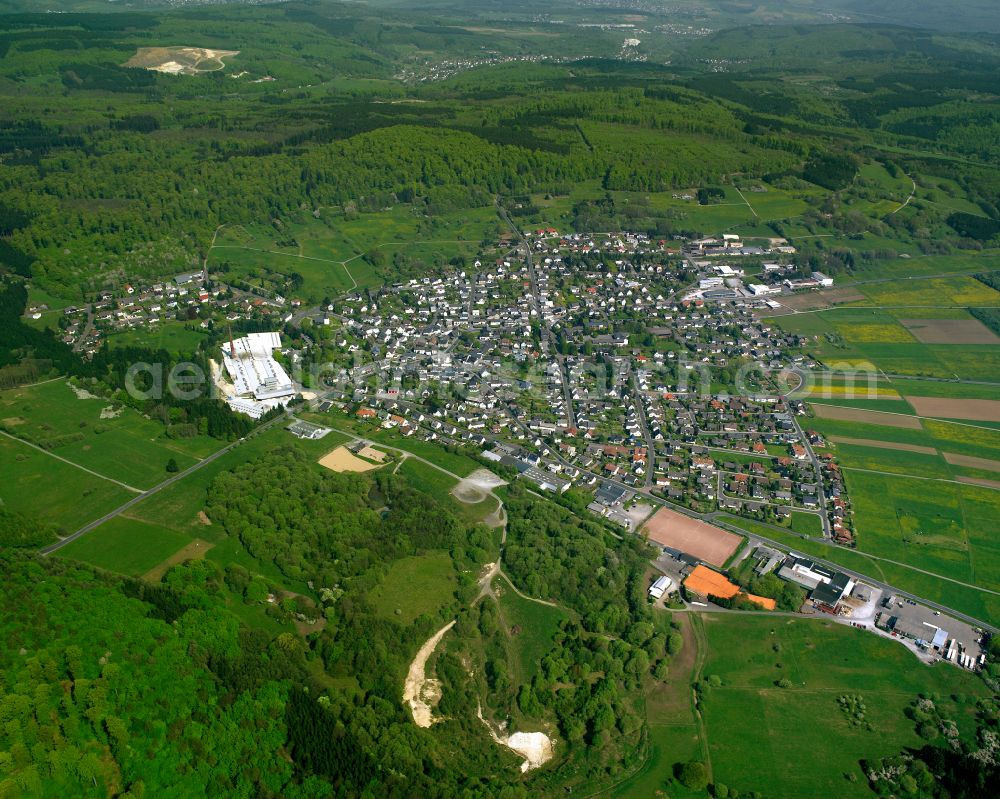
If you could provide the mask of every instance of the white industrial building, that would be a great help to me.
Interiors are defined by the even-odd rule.
[[[664,576],[659,576],[654,582],[648,590],[650,597],[658,600],[671,591],[673,584],[671,578]]]
[[[296,390],[285,370],[273,357],[273,351],[281,346],[280,335],[276,332],[253,333],[226,343],[222,348],[223,362],[234,387],[234,395],[226,401],[234,411],[256,418],[279,406],[285,406],[294,397]]]

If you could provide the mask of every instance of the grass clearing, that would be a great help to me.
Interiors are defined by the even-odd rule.
[[[943,664],[932,667],[922,666],[904,646],[827,620],[703,615],[708,650],[702,674],[720,676],[723,686],[709,690],[702,705],[715,780],[745,790],[757,790],[768,796],[823,797],[865,797],[871,794],[859,767],[858,760],[898,753],[904,746],[920,746],[914,723],[904,715],[904,709],[919,692],[983,696],[987,689],[975,676]],[[860,693],[866,700],[866,725],[852,726],[836,704],[839,695]],[[976,715],[973,701],[953,709],[967,735]],[[754,741],[754,769],[746,768],[746,742]],[[775,687],[779,679],[788,679],[793,685],[786,689]],[[856,783],[844,778],[854,773]]]
[[[182,534],[161,526],[117,516],[69,544],[58,551],[58,556],[83,561],[104,569],[133,576],[146,574],[190,543],[189,539]]]
[[[498,603],[512,646],[516,653],[519,672],[517,681],[528,685],[539,669],[541,659],[552,647],[554,638],[561,622],[570,617],[565,610],[525,599],[515,593],[503,578],[494,579],[493,587],[499,595]]]
[[[421,555],[403,558],[392,563],[385,577],[369,594],[368,598],[379,616],[407,625],[411,624],[423,614],[433,616],[453,601],[457,580],[452,559],[447,552],[434,551]]]
[[[5,507],[41,521],[56,524],[65,533],[70,533],[132,499],[135,495],[120,486],[90,474],[76,467],[53,458],[20,442],[0,436],[0,499]]]
[[[195,464],[197,460],[224,446],[223,442],[202,435],[187,439],[169,439],[165,434],[163,425],[127,408],[114,409],[111,402],[103,398],[79,397],[65,381],[58,380],[0,392],[0,423],[13,434],[39,445],[57,455],[108,477],[142,489],[148,489],[167,478],[166,463],[173,458],[181,470]]]

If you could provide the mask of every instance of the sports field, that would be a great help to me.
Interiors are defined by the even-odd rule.
[[[736,550],[742,541],[741,537],[663,506],[641,529],[647,534],[650,541],[684,552],[719,567],[723,566]]]

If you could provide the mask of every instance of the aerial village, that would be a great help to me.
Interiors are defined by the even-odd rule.
[[[624,534],[642,535],[661,550],[650,576],[649,599],[662,606],[749,607],[775,612],[774,599],[754,595],[726,576],[736,569],[749,578],[772,574],[804,591],[799,612],[819,613],[902,641],[925,660],[943,659],[973,670],[982,664],[982,630],[914,602],[887,585],[877,585],[726,524],[726,514],[787,528],[793,515],[814,517],[817,537],[850,548],[856,539],[850,500],[834,456],[815,453],[823,438],[808,428],[807,407],[778,380],[786,370],[815,367],[802,353],[804,341],[768,324],[766,314],[792,295],[831,287],[834,280],[817,271],[804,276],[789,262],[795,250],[780,238],[747,245],[734,235],[688,242],[654,241],[642,234],[562,235],[550,228],[525,232],[524,245],[441,276],[413,279],[374,291],[356,291],[311,309],[275,293],[245,291],[193,272],[167,283],[102,295],[94,305],[76,310],[66,341],[88,348],[98,347],[102,331],[208,309],[202,324],[231,323],[243,318],[273,319],[276,331],[228,337],[216,355],[214,381],[233,410],[257,418],[300,397],[309,398],[314,417],[333,410],[407,436],[475,449],[483,464],[557,498],[573,487],[589,493],[588,510]],[[326,336],[339,358],[318,375],[302,370],[318,333],[305,334],[292,320]],[[290,430],[298,436],[320,437],[324,427],[298,419]]]

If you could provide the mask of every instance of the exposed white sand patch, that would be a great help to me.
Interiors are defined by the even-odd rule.
[[[151,70],[163,73],[176,75],[181,73],[186,67],[175,61],[168,61],[158,65],[149,67],[147,68]]]
[[[90,392],[71,383],[68,383],[69,387],[73,391],[77,398],[81,400],[96,399],[101,399],[98,396]]]
[[[116,409],[114,406],[105,406],[100,413],[100,419],[105,420],[113,419],[119,417],[123,412],[123,408],[120,407]]]
[[[434,724],[433,710],[441,696],[440,682],[433,678],[428,678],[425,673],[426,663],[443,637],[457,621],[453,620],[443,627],[425,642],[410,665],[404,687],[403,702],[410,707],[415,722],[419,727],[426,728]]]
[[[209,359],[209,365],[211,374],[212,384],[216,387],[223,397],[231,397],[235,396],[235,386],[226,380],[223,372],[219,363],[213,359]]]
[[[495,742],[510,749],[525,759],[519,769],[524,772],[540,767],[550,760],[554,755],[554,744],[547,734],[540,732],[516,732],[504,738],[482,714],[481,704],[477,710],[479,719],[483,722]]]
[[[492,490],[508,483],[487,469],[481,468],[476,470],[457,484],[451,493],[459,501],[468,504],[476,504],[486,499]]]

